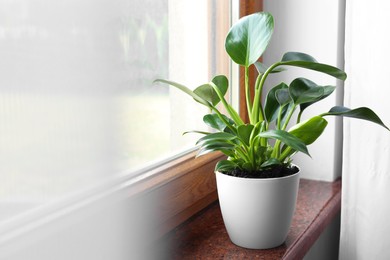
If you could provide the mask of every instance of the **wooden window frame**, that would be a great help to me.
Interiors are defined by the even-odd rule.
[[[145,174],[146,177],[134,184],[129,196],[135,196],[138,198],[146,197],[163,198],[159,206],[158,212],[159,216],[159,223],[157,223],[157,235],[162,236],[185,221],[198,212],[217,200],[216,181],[215,182],[214,168],[216,163],[224,158],[223,153],[215,153],[200,157],[195,159],[196,152],[192,152],[154,169]],[[256,12],[261,11],[263,5],[262,1],[252,0],[248,1],[240,0],[239,5],[239,13],[240,17]],[[248,119],[245,102],[244,73],[240,68],[239,75],[239,84],[240,88],[239,95],[239,110],[242,117]],[[251,68],[249,76],[250,82],[254,82],[257,76],[255,70]]]

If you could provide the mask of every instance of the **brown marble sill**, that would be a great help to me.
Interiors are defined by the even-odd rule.
[[[300,183],[297,206],[293,219],[291,228],[285,243],[276,248],[264,250],[254,250],[246,249],[236,246],[230,241],[225,229],[220,211],[218,202],[214,203],[175,229],[163,238],[167,259],[279,259],[302,259],[307,252],[317,239],[325,228],[340,210],[341,204],[341,179],[334,182],[326,182],[301,179]]]

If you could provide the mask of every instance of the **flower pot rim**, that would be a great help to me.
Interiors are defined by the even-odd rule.
[[[228,175],[218,171],[215,171],[215,174],[218,174],[222,176],[226,176],[226,178],[234,178],[238,180],[247,181],[253,181],[266,182],[270,182],[272,181],[285,179],[292,178],[300,173],[301,171],[300,167],[294,164],[290,164],[298,168],[298,171],[295,173],[291,175],[281,177],[265,178],[249,178],[234,176]]]

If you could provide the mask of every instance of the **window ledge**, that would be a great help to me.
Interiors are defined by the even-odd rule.
[[[169,233],[163,240],[165,245],[169,244],[172,246],[164,248],[172,259],[249,259],[261,257],[261,259],[302,259],[326,227],[340,211],[341,205],[341,179],[334,182],[326,182],[301,179],[300,183],[297,206],[293,219],[291,228],[287,238],[284,244],[276,248],[264,250],[251,250],[242,248],[235,245],[230,241],[225,229],[218,203],[214,203]]]

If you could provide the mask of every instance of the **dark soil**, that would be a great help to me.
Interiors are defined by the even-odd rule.
[[[290,166],[279,165],[281,166],[275,166],[271,168],[266,169],[259,171],[255,171],[251,172],[245,171],[238,169],[236,169],[230,172],[222,172],[225,174],[232,176],[246,178],[273,178],[284,177],[292,175],[298,172],[299,171],[298,167],[292,165]]]

